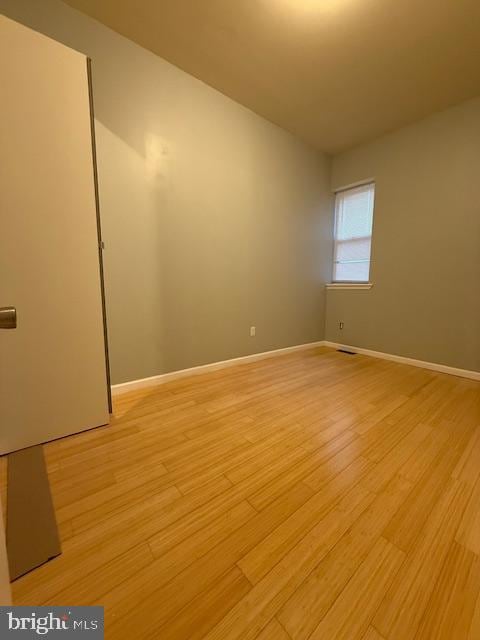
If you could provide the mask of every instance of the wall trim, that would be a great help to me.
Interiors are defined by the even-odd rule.
[[[112,385],[112,395],[117,396],[127,392],[144,388],[157,386],[173,380],[189,376],[197,375],[237,365],[287,354],[291,352],[309,349],[320,346],[324,346],[324,341],[317,341],[308,343],[281,348],[265,352],[257,353],[212,363],[205,364],[186,369],[169,372],[150,377]]]
[[[340,193],[340,192],[371,184],[375,184],[376,180],[375,176],[370,178],[364,179],[353,183],[338,187],[333,189],[334,194]]]
[[[230,367],[239,364],[243,364],[282,355],[293,352],[310,349],[315,347],[324,346],[337,349],[344,349],[368,356],[396,362],[447,374],[480,381],[480,372],[457,368],[446,365],[424,361],[402,356],[329,341],[317,341],[239,357],[166,373],[146,378],[134,380],[118,384],[112,385],[112,395],[117,396],[127,392],[160,385],[176,379],[205,373]]]
[[[368,290],[372,288],[373,284],[372,282],[358,283],[352,282],[348,283],[344,282],[332,282],[325,285],[326,289],[331,290]]]
[[[324,346],[340,349],[345,349],[357,353],[381,359],[392,361],[438,372],[470,379],[480,381],[480,371],[474,371],[453,367],[446,365],[424,361],[398,355],[386,353],[349,345],[327,341],[324,341]]]

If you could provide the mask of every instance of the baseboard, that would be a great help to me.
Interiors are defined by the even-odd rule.
[[[377,358],[396,362],[447,374],[475,380],[480,380],[480,372],[457,368],[441,364],[424,361],[411,358],[372,350],[328,341],[324,341],[324,346],[340,349],[345,349],[357,353]]]
[[[309,343],[287,347],[269,351],[230,359],[166,373],[142,379],[135,380],[123,383],[112,385],[112,396],[116,396],[131,391],[154,386],[160,385],[173,380],[189,376],[197,375],[233,366],[239,364],[243,364],[286,354],[292,352],[308,349],[325,345],[324,341],[317,341]]]
[[[318,341],[309,343],[282,348],[260,353],[252,354],[223,361],[211,363],[194,367],[118,384],[111,386],[113,397],[124,393],[144,388],[157,386],[176,379],[196,375],[226,368],[239,364],[246,363],[283,355],[292,352],[323,346],[339,349],[346,349],[364,355],[396,362],[447,374],[480,381],[480,372],[451,367],[443,364],[433,363],[393,354],[386,353],[349,345],[327,341]]]

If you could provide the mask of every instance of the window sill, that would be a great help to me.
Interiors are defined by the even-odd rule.
[[[335,282],[333,283],[326,283],[326,289],[349,290],[368,290],[372,288],[373,284],[369,282],[365,283],[345,282],[346,283]]]

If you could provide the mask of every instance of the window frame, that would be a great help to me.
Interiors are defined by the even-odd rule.
[[[334,203],[333,247],[332,272],[332,279],[331,283],[327,284],[327,288],[347,289],[351,288],[368,289],[372,288],[371,277],[372,248],[375,206],[376,184],[375,179],[370,179],[364,181],[346,186],[335,190],[334,194],[335,198]],[[338,196],[347,192],[356,190],[365,187],[373,187],[372,222],[371,231],[369,236],[364,236],[365,239],[370,238],[370,253],[368,263],[368,280],[337,280],[333,278],[336,270],[337,258],[337,249],[338,243],[337,236],[338,206]]]

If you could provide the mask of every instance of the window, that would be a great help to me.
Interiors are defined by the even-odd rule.
[[[375,185],[371,183],[337,192],[335,202],[334,256],[333,282],[357,282],[364,283],[369,281],[371,242]]]

